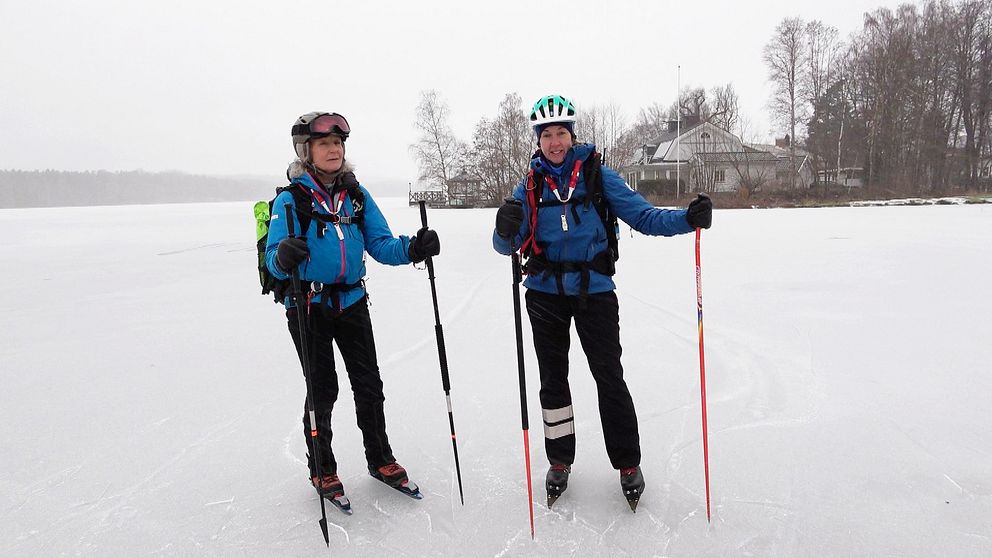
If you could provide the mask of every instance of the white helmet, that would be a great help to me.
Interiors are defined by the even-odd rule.
[[[350,134],[350,127],[346,119],[338,113],[312,112],[298,117],[291,130],[294,148],[300,160],[308,161],[308,142],[312,139],[333,135],[339,136],[344,143]]]
[[[558,95],[548,95],[540,99],[534,104],[529,117],[530,122],[535,131],[540,127],[553,123],[557,124],[574,123],[576,120],[576,109],[570,100]],[[572,126],[565,126],[570,129]]]

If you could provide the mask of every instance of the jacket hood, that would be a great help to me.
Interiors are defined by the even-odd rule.
[[[307,172],[309,170],[308,165],[299,159],[297,159],[289,164],[287,171],[287,177],[292,181],[304,176]],[[347,159],[345,159],[341,168],[331,176],[331,180],[326,181],[331,184],[337,176],[349,172],[354,172],[355,168]]]

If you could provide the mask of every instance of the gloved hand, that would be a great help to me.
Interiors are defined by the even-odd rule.
[[[712,202],[709,196],[705,193],[701,193],[688,205],[686,218],[689,224],[694,228],[698,228],[709,229],[712,223]]]
[[[497,212],[495,226],[497,234],[502,238],[507,239],[511,238],[519,232],[524,218],[524,213],[521,202],[512,198],[507,198]]]
[[[415,237],[412,237],[409,245],[409,257],[412,263],[418,263],[423,261],[427,258],[440,254],[440,244],[438,236],[436,232],[426,227],[422,227],[417,233]]]
[[[309,257],[309,250],[305,239],[290,237],[283,240],[278,244],[276,258],[276,262],[279,268],[288,273],[299,265],[303,261]]]

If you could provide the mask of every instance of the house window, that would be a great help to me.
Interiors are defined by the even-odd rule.
[[[714,170],[713,173],[714,183],[721,183],[725,182],[725,170]]]

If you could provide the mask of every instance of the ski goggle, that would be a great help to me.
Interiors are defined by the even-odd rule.
[[[335,113],[325,113],[312,120],[307,124],[299,124],[293,127],[292,131],[293,135],[325,136],[331,134],[340,135],[346,138],[350,133],[350,127],[347,121],[342,115]]]

